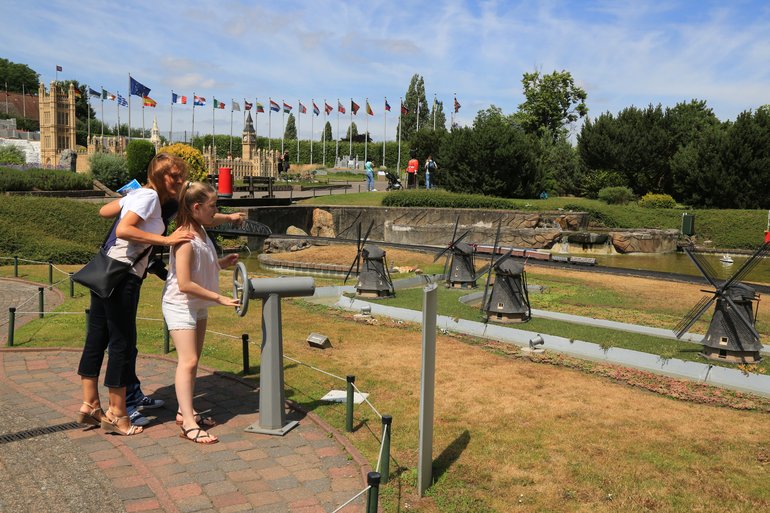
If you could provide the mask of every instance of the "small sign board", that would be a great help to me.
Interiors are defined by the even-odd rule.
[[[321,398],[322,401],[331,402],[335,402],[344,403],[346,400],[346,395],[347,395],[345,390],[330,390],[326,395]],[[369,393],[362,393],[354,392],[354,404],[361,404],[368,397]]]

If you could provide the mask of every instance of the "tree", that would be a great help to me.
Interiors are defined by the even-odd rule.
[[[355,139],[358,135],[358,130],[356,125],[355,122],[351,122],[351,123],[348,128],[345,136],[344,141],[346,141],[350,140],[351,136],[351,129],[352,131],[352,137]]]
[[[284,139],[289,140],[297,140],[297,132],[295,118],[293,113],[289,113],[287,118],[285,130],[284,135]]]
[[[154,145],[148,140],[136,139],[130,141],[127,147],[126,152],[128,171],[128,180],[135,179],[141,183],[145,183],[147,179],[147,170],[150,162],[156,154]]]
[[[424,82],[423,78],[416,73],[412,78],[404,98],[404,105],[410,112],[401,115],[401,135],[402,139],[409,140],[417,129],[417,114],[419,109],[419,126],[427,126],[430,116],[430,107],[426,100]],[[420,106],[418,110],[418,101]],[[432,125],[432,117],[430,120]]]
[[[0,84],[7,85],[8,91],[22,93],[23,90],[26,94],[35,94],[39,86],[39,74],[30,68],[25,64],[15,63],[0,57]]]
[[[434,115],[435,117],[435,126],[436,130],[446,130],[446,116],[443,110],[443,101],[435,101],[432,106],[429,119],[431,128],[433,128],[434,124]]]
[[[200,181],[206,178],[208,173],[205,166],[205,161],[200,151],[187,144],[180,143],[176,143],[169,146],[161,147],[157,153],[166,153],[177,156],[186,161],[188,168],[188,176],[191,181]]]
[[[587,115],[588,109],[585,103],[587,96],[586,91],[575,85],[574,80],[568,71],[563,70],[559,72],[555,71],[549,75],[542,75],[538,70],[531,73],[524,73],[522,81],[525,101],[519,105],[519,110],[516,115],[516,119],[527,132],[538,135],[550,135],[554,143],[565,130],[568,125]]]
[[[331,122],[327,121],[324,127],[320,141],[332,141],[333,139]]]

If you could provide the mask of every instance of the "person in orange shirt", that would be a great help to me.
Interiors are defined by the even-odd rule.
[[[419,168],[419,163],[416,158],[414,153],[411,153],[411,158],[408,162],[407,169],[407,189],[412,188],[417,188],[417,172]]]

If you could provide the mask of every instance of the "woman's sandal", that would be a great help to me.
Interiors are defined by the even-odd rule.
[[[208,428],[216,426],[217,424],[216,420],[210,416],[203,417],[200,413],[196,413],[194,417],[195,422],[200,426]],[[183,416],[179,410],[177,413],[176,425],[182,426],[184,421],[178,419]]]
[[[204,444],[213,444],[218,442],[219,440],[208,433],[201,428],[197,427],[185,430],[183,426],[181,428],[182,432],[179,437],[190,441],[195,443]],[[187,436],[193,432],[197,432],[193,438]],[[209,438],[209,440],[199,440],[202,438]]]
[[[83,405],[87,406],[90,410],[89,412],[85,412],[79,411],[77,415],[77,423],[84,424],[94,426],[99,426],[101,422],[104,417],[104,413],[100,406],[95,407],[91,404],[84,401]]]
[[[108,409],[101,419],[101,426],[107,433],[113,433],[124,436],[130,436],[138,434],[144,431],[142,427],[131,424],[128,416],[116,417],[110,420],[109,416],[112,412]],[[129,429],[125,431],[119,427],[118,422],[124,418],[129,425]]]

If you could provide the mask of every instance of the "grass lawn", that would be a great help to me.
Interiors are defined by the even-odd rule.
[[[355,374],[357,384],[380,412],[393,415],[392,479],[381,491],[383,512],[452,512],[692,512],[750,512],[770,509],[770,432],[767,427],[770,402],[701,385],[685,383],[626,369],[551,355],[529,359],[510,346],[463,337],[439,335],[437,340],[435,429],[434,438],[434,484],[425,500],[415,496],[420,378],[421,328],[382,319],[376,326],[355,322],[349,313],[298,300],[284,300],[282,311],[285,354],[339,376]],[[240,333],[251,333],[253,362],[258,362],[261,311],[256,303],[242,319],[226,308],[211,308],[210,329],[233,336],[208,335],[202,364],[235,373],[241,373]],[[344,389],[344,383],[289,361],[285,367],[287,396],[317,413],[342,432],[344,427],[344,405],[323,405],[318,399],[331,388]],[[17,329],[17,346],[82,346],[84,317],[73,315],[48,316]],[[150,276],[143,287],[139,316],[140,352],[159,353],[162,347],[161,323],[157,320],[162,282]],[[380,421],[370,408],[363,405],[356,407],[356,431],[348,436],[373,465],[377,459]],[[617,287],[633,285],[627,282],[602,286],[596,299],[583,306],[579,291],[562,297],[565,308],[590,312],[622,297]],[[77,286],[77,298],[65,300],[58,310],[78,313],[88,306],[84,288]],[[312,330],[326,334],[334,346],[323,351],[310,348],[304,340]],[[24,278],[46,282],[46,266],[21,266]],[[665,317],[682,305],[657,305],[645,315]],[[231,272],[222,272],[219,283],[224,291],[231,290]],[[530,282],[541,284],[557,276],[532,273]],[[700,397],[705,405],[668,397]],[[258,379],[258,364],[245,373],[248,379]],[[12,276],[11,266],[2,266],[0,276]],[[455,305],[448,295],[441,308]],[[734,408],[718,407],[712,404],[731,404]],[[626,313],[637,307],[632,300]],[[667,302],[681,302],[678,295]]]

